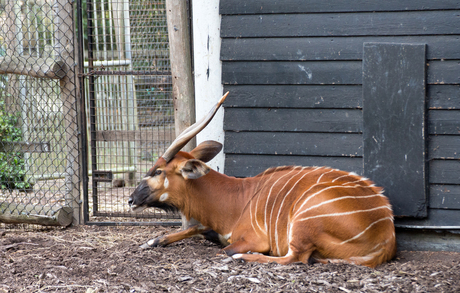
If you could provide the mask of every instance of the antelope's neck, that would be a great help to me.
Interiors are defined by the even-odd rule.
[[[244,208],[253,195],[253,184],[251,184],[251,178],[243,179],[227,176],[212,170],[205,176],[195,180],[190,180],[188,200],[185,204],[182,212],[189,218],[194,218],[204,225],[210,227],[219,234],[224,235],[230,233],[238,220]]]

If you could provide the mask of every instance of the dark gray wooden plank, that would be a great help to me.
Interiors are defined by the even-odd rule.
[[[262,107],[269,108],[273,107],[280,108],[362,108],[362,89],[360,85],[335,85],[337,86],[321,85],[319,86],[313,85],[227,85],[224,88],[224,92],[230,91],[230,94],[224,103],[224,107]]]
[[[445,209],[456,209],[460,210],[460,185],[430,185],[430,201],[429,206],[430,208]]]
[[[326,85],[234,85],[225,85],[224,92],[229,91],[230,93],[224,104],[225,107],[266,107],[289,108],[362,108],[362,87],[359,85],[336,85],[334,86]],[[429,109],[436,110],[460,110],[460,85],[427,85],[427,99]],[[443,116],[436,115],[433,119]]]
[[[362,130],[362,114],[361,110],[347,109],[278,109],[256,108],[225,108],[224,123],[224,130],[237,131],[280,131],[303,132],[319,132],[360,133]]]
[[[310,166],[327,166],[340,169],[347,171],[354,172],[358,174],[362,174],[362,158],[356,157],[322,157],[300,156],[282,156],[260,155],[241,155],[227,154],[225,160],[225,174],[237,177],[247,177],[254,176],[262,172],[268,168],[272,167],[289,165]]]
[[[230,154],[251,154],[274,155],[291,155],[314,156],[362,156],[362,134],[315,133],[282,132],[225,132],[225,153]]]
[[[421,217],[426,216],[426,208],[427,200],[426,189],[425,130],[424,126],[425,118],[425,44],[407,44],[365,43],[364,48],[363,71],[363,123],[364,157],[364,174],[385,188],[387,195],[392,202],[395,215]]]
[[[443,135],[433,135],[429,137],[428,157],[431,159],[460,159],[460,135],[456,136],[450,135],[449,136]]]
[[[438,35],[436,36],[397,36],[377,37],[373,36],[365,37],[313,37],[291,38],[226,38],[222,39],[221,53],[221,60],[226,61],[298,61],[321,60],[362,60],[362,51],[363,43],[368,42],[416,43],[427,43],[427,60],[440,59],[460,59],[460,38],[457,34],[452,36],[446,35]]]
[[[395,12],[335,13],[313,14],[296,14],[248,15],[240,15],[222,16],[221,29],[221,37],[225,38],[234,37],[291,37],[314,36],[364,36],[433,35],[451,35],[460,34],[460,16],[457,10],[447,10],[445,11],[435,11]]]
[[[429,121],[428,126],[428,130],[430,134],[445,134],[460,135],[460,110],[430,110],[428,113]]]
[[[427,70],[427,84],[460,84],[460,62],[457,60],[449,60],[445,61],[430,61]]]
[[[460,185],[460,160],[431,160],[429,164],[429,179],[430,183],[435,184],[451,184]]]
[[[300,13],[335,12],[381,11],[396,11],[419,10],[432,10],[459,9],[460,5],[458,1],[453,0],[445,1],[419,0],[415,1],[411,0],[393,0],[379,1],[359,0],[355,1],[331,0],[314,1],[296,0],[285,0],[281,1],[265,0],[255,0],[242,2],[241,0],[226,0],[220,2],[220,14],[259,14],[282,13]]]
[[[289,84],[293,85],[308,84],[326,84],[333,85],[337,84],[352,85],[361,84],[362,80],[362,66],[360,61],[333,61],[329,62],[311,61],[305,62],[223,62],[222,69],[222,82],[225,84],[241,85],[248,84],[259,84],[263,85],[268,84]]]
[[[458,235],[458,226],[451,227],[443,226],[437,226],[426,229],[421,229],[423,226],[413,226],[399,225],[399,219],[395,219],[395,223],[397,243],[397,251],[432,251],[457,252],[459,251],[460,235]]]
[[[428,105],[429,109],[455,109],[460,110],[460,85],[427,85],[427,97]]]
[[[223,62],[222,71],[222,83],[230,85],[338,85],[357,85],[362,84],[362,62],[358,61],[319,61],[287,62],[283,61],[277,62],[272,61],[260,62],[239,62]],[[460,63],[458,60],[436,61],[437,60],[428,62],[427,71],[427,83],[431,85],[456,85],[460,84]]]
[[[452,226],[459,226],[460,210],[456,210],[454,209],[450,210],[440,209],[428,209],[428,217],[425,219],[419,219],[403,218],[395,219],[395,226],[402,225],[408,225],[421,227],[422,226],[434,227],[437,226],[441,227]]]

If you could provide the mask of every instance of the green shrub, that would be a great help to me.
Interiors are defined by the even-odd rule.
[[[24,154],[19,152],[0,152],[0,189],[26,189],[30,188],[30,184],[24,181],[25,179],[25,167]],[[22,141],[22,132],[19,126],[19,115],[9,113],[5,108],[4,101],[0,101],[0,146],[2,146],[3,142],[17,142]]]

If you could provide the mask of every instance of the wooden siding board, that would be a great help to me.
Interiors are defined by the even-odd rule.
[[[283,132],[226,132],[225,139],[225,152],[228,154],[252,154],[285,155],[320,156],[362,156],[362,134],[315,133]]]
[[[261,155],[252,155],[226,154],[225,165],[225,173],[230,176],[243,177],[255,176],[256,175],[271,167],[291,165],[306,166],[327,166],[361,174],[362,174],[362,158],[354,157],[356,158],[348,157],[324,157],[302,156],[283,156]]]
[[[365,37],[329,37],[295,38],[227,38],[222,39],[221,53],[221,60],[226,61],[300,61],[323,60],[362,60],[362,52],[363,44],[367,42],[413,43],[427,43],[427,59],[430,60],[442,59],[446,60],[451,59],[460,59],[460,36],[439,35],[437,36],[399,36],[377,37],[373,36]]]
[[[362,130],[362,110],[346,109],[278,109],[256,108],[225,108],[224,130],[239,131],[280,131],[303,132],[337,132],[360,133]]]
[[[427,82],[430,84],[460,84],[460,60],[448,60],[446,61],[433,61],[429,62],[427,69]]]
[[[432,160],[429,162],[430,170],[429,175],[429,179],[430,183],[435,184],[447,184],[460,185],[460,160]]]
[[[405,44],[365,43],[364,48],[363,71],[363,113],[364,171],[365,175],[375,181],[377,185],[383,186],[388,196],[392,202],[395,215],[422,217],[426,216],[427,195],[426,180],[425,110],[425,44]],[[408,201],[414,204],[407,205]]]
[[[314,133],[292,132],[237,132],[227,131],[225,138],[225,152],[236,154],[259,154],[282,155],[332,156],[362,156],[362,134],[336,133]],[[448,136],[441,135],[437,136],[430,136],[428,150],[429,159],[456,160],[460,159],[460,136]]]
[[[227,0],[221,1],[219,9],[221,14],[260,14],[283,13],[311,13],[336,12],[398,11],[419,10],[433,10],[460,9],[460,2],[455,0],[443,1],[421,0],[414,1],[412,0],[396,0],[376,1],[360,0],[356,1],[330,0],[315,1],[293,0],[274,1],[272,0],[255,0],[242,2],[241,0]]]
[[[225,92],[229,91],[230,93],[225,102],[223,107],[229,107],[278,108],[345,108],[349,109],[362,107],[362,89],[360,85],[340,85],[334,86],[324,85],[320,86],[314,85],[256,85],[227,85],[223,87]]]
[[[299,84],[329,84],[333,85],[338,84],[347,84],[352,85],[357,84],[361,84],[362,76],[361,70],[362,66],[360,61],[334,61],[327,64],[323,62],[310,61],[306,62],[224,62],[222,68],[222,80],[224,84],[242,85],[247,84]]]
[[[429,140],[429,144],[428,151],[429,159],[460,159],[460,136],[444,135],[436,135],[434,136],[430,136]]]
[[[453,209],[449,210],[441,209],[428,209],[428,215],[426,219],[401,218],[395,220],[395,225],[401,225],[422,226],[459,226],[460,210]]]
[[[428,115],[429,119],[428,129],[430,134],[441,134],[456,135],[460,135],[460,110],[430,110]]]
[[[460,185],[431,185],[430,188],[430,205],[429,203],[430,208],[443,209],[456,209],[460,210]]]
[[[279,61],[261,61],[251,62],[233,61],[231,62],[223,62],[222,71],[222,83],[229,85],[332,85],[357,85],[362,84],[362,61],[301,61],[295,62]],[[427,68],[427,83],[435,85],[460,84],[460,60],[448,60],[446,61],[429,61]]]
[[[230,93],[225,102],[223,107],[239,107],[270,108],[274,107],[279,108],[362,108],[362,89],[361,85],[224,85],[224,92],[230,91]],[[460,85],[427,85],[427,99],[429,110],[460,110]]]
[[[451,110],[455,109],[460,110],[460,85],[428,85],[427,88],[427,97],[428,105],[429,109],[447,109]]]
[[[240,15],[222,16],[221,33],[221,38],[238,37],[284,37],[329,36],[373,36],[424,35],[453,35],[460,34],[460,13],[456,10],[446,10],[442,11],[428,11],[349,13],[300,14],[286,15],[282,14],[264,15]]]

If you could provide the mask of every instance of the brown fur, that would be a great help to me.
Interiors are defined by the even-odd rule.
[[[163,245],[212,230],[223,236],[232,235],[226,240],[231,244],[224,248],[228,255],[248,261],[288,263],[300,261],[337,262],[344,262],[374,267],[394,257],[396,248],[392,211],[387,198],[382,195],[382,189],[373,185],[371,181],[355,174],[324,167],[295,167],[289,166],[272,168],[254,177],[241,179],[226,176],[209,169],[199,158],[212,158],[217,150],[214,144],[207,153],[207,147],[200,145],[192,153],[179,152],[169,163],[159,160],[147,175],[152,176],[156,171],[161,171],[160,175],[145,180],[150,187],[148,201],[150,206],[157,204],[169,205],[178,209],[189,219],[193,217],[203,225],[155,240],[155,245]],[[140,199],[142,182],[131,197],[131,203],[134,207],[145,205]],[[247,254],[248,251],[264,254]]]

